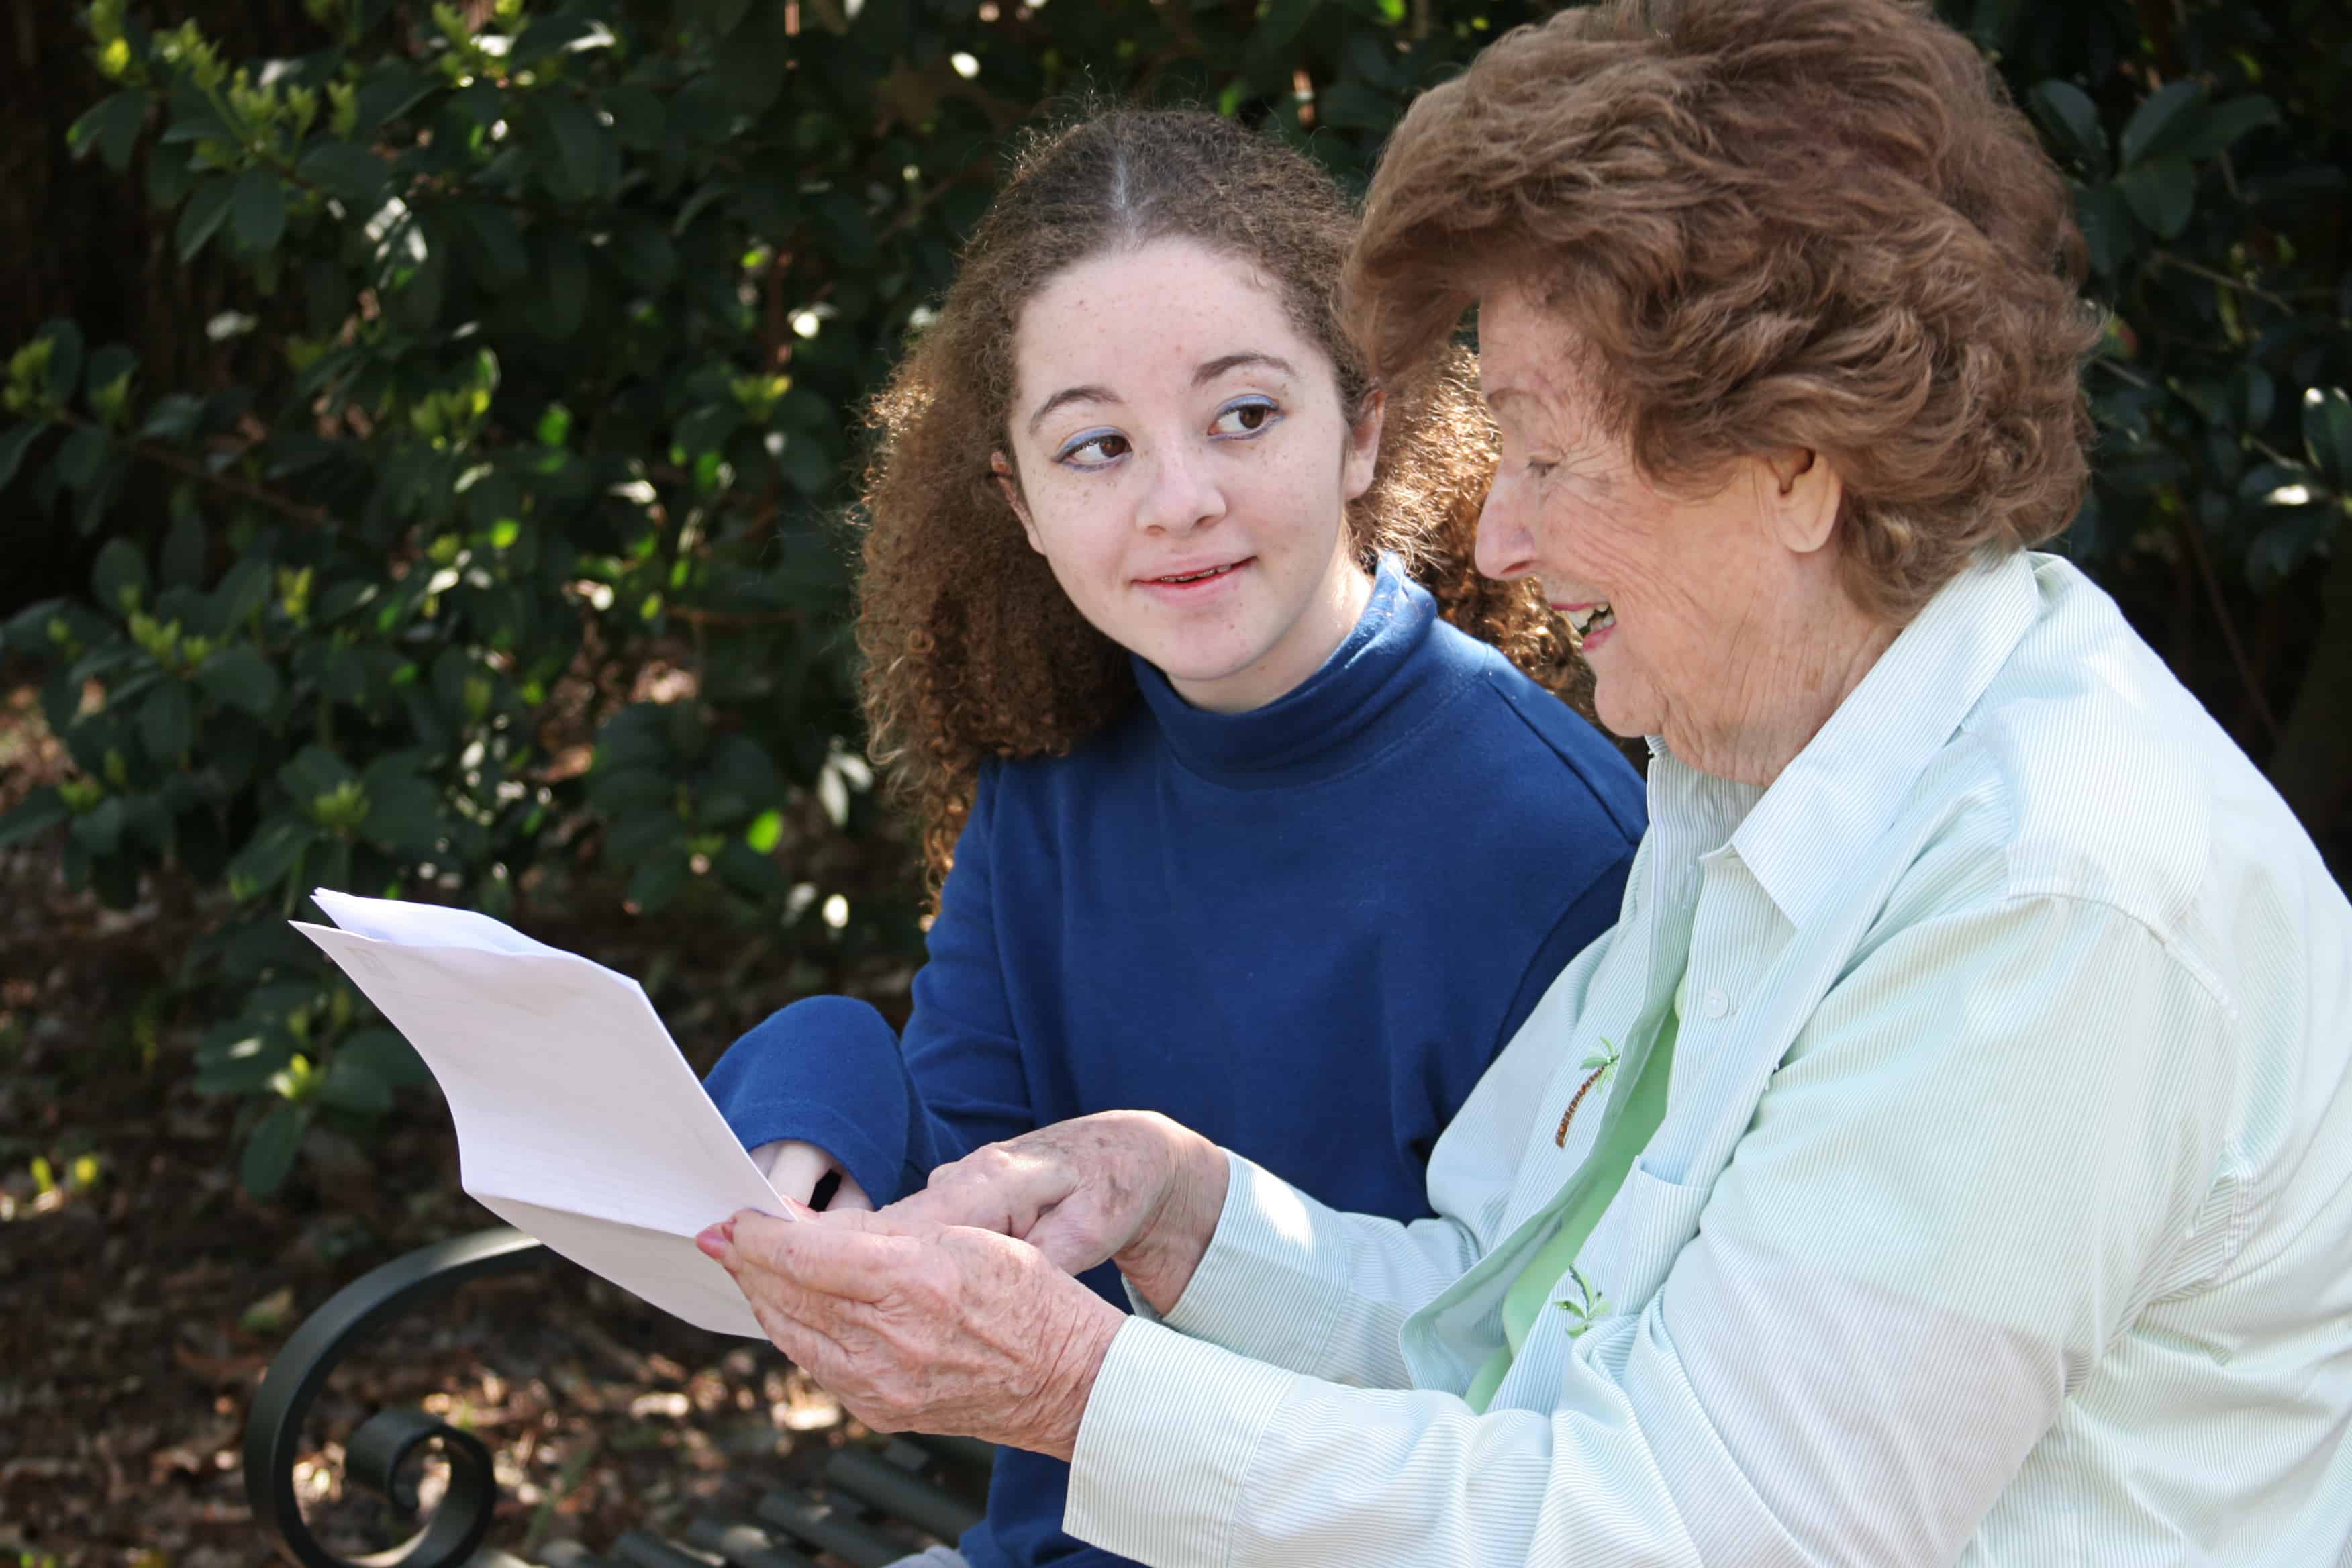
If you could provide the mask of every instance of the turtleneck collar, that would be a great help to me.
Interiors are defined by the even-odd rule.
[[[1199,775],[1241,788],[1289,784],[1340,772],[1361,759],[1352,742],[1402,706],[1436,694],[1444,668],[1439,661],[1417,658],[1432,635],[1437,614],[1432,595],[1408,577],[1395,556],[1381,557],[1368,604],[1350,633],[1318,669],[1297,687],[1267,705],[1238,713],[1217,713],[1193,707],[1176,692],[1162,672],[1142,658],[1130,656],[1139,689],[1177,762]]]

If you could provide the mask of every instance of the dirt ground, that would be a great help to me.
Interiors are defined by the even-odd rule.
[[[368,1152],[315,1141],[295,1183],[266,1205],[246,1195],[236,1178],[235,1102],[201,1098],[188,1088],[187,1053],[204,1020],[157,1016],[144,1005],[195,930],[156,902],[118,913],[64,890],[53,849],[0,850],[0,1563],[33,1567],[221,1568],[271,1560],[246,1503],[239,1450],[248,1400],[271,1357],[306,1314],[362,1271],[419,1245],[494,1223],[458,1186],[455,1139],[437,1098],[414,1090]],[[601,1549],[632,1526],[679,1529],[688,1514],[749,1500],[862,1434],[824,1394],[767,1347],[695,1331],[557,1261],[477,1284],[398,1323],[341,1371],[313,1410],[299,1485],[322,1536],[345,1553],[394,1546],[410,1532],[373,1495],[343,1485],[341,1439],[374,1408],[417,1404],[478,1435],[494,1451],[506,1498],[490,1543],[523,1554],[564,1537]],[[775,1000],[673,973],[655,996],[682,1043],[679,999],[706,1057]],[[43,735],[26,732],[29,692],[0,689],[0,809],[56,763]],[[575,944],[625,969],[633,933],[617,918]],[[713,969],[740,965],[740,955],[711,952]]]

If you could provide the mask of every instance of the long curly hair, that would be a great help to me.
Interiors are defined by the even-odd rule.
[[[991,454],[1009,448],[1006,415],[1016,380],[1012,344],[1020,310],[1058,273],[1105,250],[1169,238],[1189,239],[1252,265],[1275,285],[1297,326],[1335,365],[1343,407],[1359,414],[1375,387],[1364,355],[1341,324],[1333,292],[1358,225],[1350,202],[1311,159],[1209,112],[1108,109],[1031,135],[1020,148],[1009,179],[970,239],[947,297],[871,406],[872,449],[854,521],[864,531],[856,631],[871,750],[914,806],[934,890],[950,868],[983,760],[1067,753],[1137,700],[1128,654],[1080,616],[1027,540],[991,471]],[[1352,544],[1368,567],[1383,551],[1398,553],[1454,625],[1486,640],[1572,705],[1589,704],[1589,685],[1562,626],[1530,583],[1484,579],[1471,564],[1475,524],[1493,471],[1495,441],[1468,354],[1452,350],[1387,387],[1383,441],[1371,487],[1348,509]]]

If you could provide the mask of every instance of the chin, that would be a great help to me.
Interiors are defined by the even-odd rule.
[[[1637,705],[1614,700],[1605,687],[1596,686],[1594,697],[1594,714],[1602,728],[1616,738],[1631,740],[1656,732],[1654,723]]]

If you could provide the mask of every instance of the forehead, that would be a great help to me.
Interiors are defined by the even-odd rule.
[[[1477,335],[1482,389],[1498,418],[1580,419],[1589,412],[1591,395],[1582,367],[1587,356],[1577,335],[1559,313],[1545,307],[1538,296],[1524,288],[1506,288],[1483,295],[1478,301]]]
[[[1048,281],[1022,310],[1015,325],[1013,346],[1017,378],[1023,395],[1045,395],[1066,384],[1092,384],[1114,387],[1156,374],[1179,374],[1188,382],[1198,363],[1213,357],[1243,352],[1272,353],[1305,369],[1308,363],[1328,364],[1328,358],[1298,331],[1274,281],[1247,262],[1192,241],[1165,239],[1097,254],[1066,269]]]

